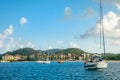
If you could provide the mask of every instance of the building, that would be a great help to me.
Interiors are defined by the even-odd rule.
[[[2,56],[2,60],[5,61],[7,61],[14,60],[14,56],[8,54],[4,54],[6,55]]]

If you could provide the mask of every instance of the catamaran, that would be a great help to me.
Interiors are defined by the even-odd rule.
[[[101,57],[95,56],[91,57],[91,60],[89,61],[86,60],[86,56],[87,57],[85,53],[84,55],[84,64],[85,68],[90,69],[98,69],[107,68],[107,64],[108,65],[106,61],[107,60],[102,59]],[[103,46],[103,48],[104,56],[105,58],[105,46],[104,33],[103,21],[102,10],[102,0],[100,0],[100,49],[101,47],[101,40],[102,40],[103,44],[102,42]],[[102,38],[102,39],[101,39],[101,38]]]

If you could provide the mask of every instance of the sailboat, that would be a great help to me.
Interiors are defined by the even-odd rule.
[[[49,59],[49,44],[48,47],[48,52],[46,61],[43,61],[44,64],[50,64],[51,62]]]
[[[65,60],[61,59],[61,55],[62,55],[61,53],[60,58],[58,61],[58,63],[64,63],[64,61]],[[62,49],[61,52],[62,54],[63,53]]]
[[[41,50],[40,52],[41,56],[40,54],[41,58],[37,61],[35,62],[42,63],[43,63],[43,54]]]
[[[86,60],[87,54],[84,54],[84,64],[85,68],[90,69],[100,69],[107,68],[107,64],[108,65],[106,61],[107,60],[102,59],[102,57],[96,56],[91,57],[91,60],[89,61]],[[104,58],[105,56],[105,46],[104,33],[103,21],[102,10],[102,0],[100,0],[100,49],[101,47],[101,39],[103,43],[103,44]]]

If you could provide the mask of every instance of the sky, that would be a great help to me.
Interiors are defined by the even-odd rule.
[[[93,52],[93,53],[102,51],[99,47],[99,11],[99,7],[100,5],[99,0],[0,0],[0,54],[2,54],[8,51],[12,51],[21,48],[29,47],[31,48],[43,50],[50,49],[61,48],[59,49],[72,48],[79,48],[87,52]],[[106,52],[112,52],[119,53],[120,51],[119,46],[120,48],[120,22],[119,24],[120,18],[120,0],[104,0],[102,1],[103,5],[103,22],[105,34]]]

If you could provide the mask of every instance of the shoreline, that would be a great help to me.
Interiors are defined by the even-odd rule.
[[[120,62],[120,60],[105,60],[108,62]]]
[[[38,62],[36,61],[0,61],[0,63],[5,62]],[[63,62],[85,62],[83,60],[79,60],[73,61],[72,61],[67,60]],[[120,60],[105,60],[108,62],[120,62]],[[57,61],[50,61],[53,62],[59,62]]]

